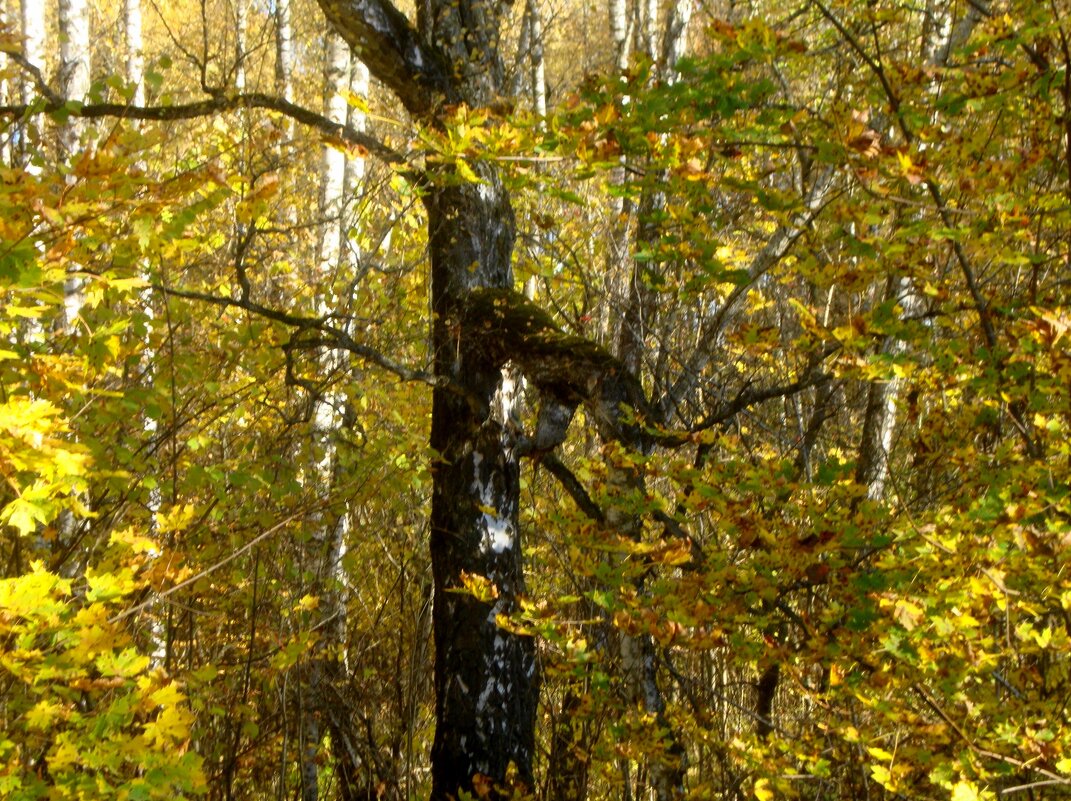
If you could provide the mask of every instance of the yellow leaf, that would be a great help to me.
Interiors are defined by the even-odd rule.
[[[872,777],[876,782],[889,789],[894,789],[891,785],[891,774],[888,768],[882,765],[876,764],[870,767]]]
[[[876,759],[884,761],[891,761],[893,758],[893,754],[879,747],[868,747],[867,749],[868,753]]]
[[[61,771],[71,766],[79,764],[81,760],[78,752],[73,743],[70,742],[66,733],[59,737],[48,758],[48,765],[50,770],[54,772]]]
[[[184,701],[185,697],[175,682],[171,682],[155,690],[150,696],[153,702],[162,707],[173,707],[178,705]]]
[[[924,613],[922,608],[916,604],[912,602],[904,600],[898,600],[895,605],[894,610],[894,617],[906,630],[911,631],[917,626]]]
[[[130,569],[122,569],[114,573],[107,572],[95,573],[90,570],[86,570],[86,580],[89,587],[85,597],[90,601],[105,601],[124,596],[133,592],[137,587]]]
[[[480,179],[468,164],[462,159],[458,159],[455,164],[458,174],[466,181],[472,183],[479,183]]]
[[[48,700],[41,700],[30,710],[26,714],[26,724],[29,729],[43,731],[49,728],[54,720],[62,715],[63,708],[60,704],[47,701]]]
[[[4,507],[0,513],[0,519],[13,527],[23,536],[28,536],[36,530],[38,524],[45,525],[48,521],[48,515],[44,508],[21,498],[16,498]]]
[[[156,528],[159,533],[164,534],[182,530],[188,527],[194,517],[196,509],[192,504],[173,505],[167,512],[160,512],[155,515]]]
[[[150,538],[137,534],[133,528],[129,528],[121,531],[112,532],[110,537],[109,544],[121,545],[125,546],[135,553],[146,553],[152,556],[158,556],[161,552],[156,542]]]
[[[756,781],[754,787],[754,794],[758,801],[770,801],[774,796],[774,792],[772,789],[768,780],[763,778]]]
[[[951,796],[951,801],[978,801],[979,795],[977,790],[974,785],[968,782],[960,781],[953,788]]]

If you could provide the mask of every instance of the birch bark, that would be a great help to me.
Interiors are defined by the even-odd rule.
[[[60,41],[60,70],[63,96],[69,101],[84,102],[90,90],[90,33],[89,10],[86,0],[60,0],[58,9]],[[81,277],[72,274],[66,279],[64,291],[64,315],[63,326],[65,330],[72,330],[80,314],[84,302]],[[72,115],[60,129],[60,143],[65,160],[72,160],[82,144],[82,138],[86,127],[84,121]]]
[[[883,381],[874,381],[869,386],[856,468],[856,480],[865,487],[868,499],[876,501],[883,500],[890,473],[890,458],[897,422],[897,408],[903,383],[897,376]],[[932,67],[946,67],[953,52],[964,44],[984,17],[985,3],[969,3],[963,16],[957,19],[954,13],[955,4],[939,0],[927,4],[920,53],[925,63]],[[921,309],[921,299],[909,278],[891,280],[886,295],[897,301],[902,317],[914,317]],[[885,337],[880,346],[883,353],[894,358],[906,352],[907,346],[903,340],[895,337]],[[935,78],[928,90],[936,96],[940,92],[939,79]]]
[[[544,40],[542,18],[538,0],[527,0],[526,10],[530,52],[530,78],[533,109],[539,117],[545,117],[547,113],[547,93],[544,51]]]
[[[277,94],[287,101],[293,101],[293,33],[291,17],[291,0],[275,0],[274,11],[276,30],[275,42],[276,46],[276,59],[275,70]]]
[[[39,0],[21,0],[20,8],[22,28],[23,54],[27,61],[44,75],[46,68],[45,48],[46,30],[45,4]],[[32,76],[24,71],[21,86],[21,98],[23,103],[31,103],[37,94],[37,88]]]

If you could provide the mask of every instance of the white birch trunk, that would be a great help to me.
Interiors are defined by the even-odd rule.
[[[547,111],[547,99],[543,35],[541,14],[537,0],[527,0],[526,12],[528,19],[528,27],[530,51],[530,63],[532,103],[535,113],[542,118],[546,117]]]
[[[890,459],[897,423],[897,408],[902,388],[902,379],[894,377],[884,381],[873,381],[867,390],[867,402],[856,470],[856,480],[865,486],[868,499],[879,502],[884,498],[890,474]],[[964,15],[957,19],[953,13],[955,4],[939,0],[932,0],[925,10],[921,55],[927,65],[938,68],[946,66],[953,52],[964,44],[983,17],[984,3],[968,4]],[[904,278],[894,284],[902,318],[915,316],[921,309],[922,302],[910,279]],[[903,355],[907,349],[905,341],[888,336],[882,343],[882,353],[894,357]],[[928,91],[935,96],[940,92],[939,77],[934,79]]]
[[[903,383],[901,378],[895,376],[883,381],[873,381],[868,388],[868,397],[856,474],[857,481],[866,486],[867,496],[870,500],[879,501],[884,497],[890,472],[890,458],[897,421],[897,406]],[[894,288],[902,317],[913,317],[921,308],[921,299],[915,291],[909,277],[895,281]],[[908,351],[904,340],[892,336],[886,337],[882,345],[882,353],[895,359]]]
[[[246,49],[246,36],[248,24],[248,15],[244,0],[235,0],[235,46],[234,87],[239,92],[244,92],[246,85],[245,59]]]
[[[69,101],[84,102],[90,90],[90,36],[89,9],[86,0],[59,0],[60,64],[63,96]],[[70,275],[65,282],[63,329],[70,331],[75,326],[84,302],[82,277]],[[83,120],[71,116],[60,130],[60,142],[64,158],[71,162],[82,145],[81,141],[86,128]]]
[[[349,232],[356,222],[354,213],[359,207],[360,188],[365,176],[366,168],[366,161],[361,155],[351,155],[344,159],[344,169],[343,192],[339,236],[341,251],[341,262],[351,273],[360,267],[359,262],[362,256],[358,243],[349,237]],[[349,91],[351,95],[367,101],[369,90],[369,73],[365,63],[351,55],[349,77]],[[367,128],[367,114],[351,103],[347,103],[346,114],[346,123],[355,130],[365,132]]]
[[[27,61],[44,75],[46,69],[45,48],[46,29],[45,4],[42,0],[20,0],[23,46],[23,54]],[[37,88],[33,78],[28,74],[24,74],[21,86],[21,98],[23,103],[31,103],[37,94]]]
[[[319,259],[321,275],[325,286],[331,285],[338,269],[342,252],[342,232],[341,223],[345,193],[346,157],[339,149],[325,145],[322,156],[321,173],[321,200],[320,209],[323,222],[320,239]],[[348,86],[350,73],[350,50],[344,39],[330,32],[326,41],[324,115],[333,122],[346,123],[348,106],[344,93]],[[330,306],[336,298],[331,297],[327,301]]]
[[[302,801],[318,800],[319,767],[317,758],[325,732],[320,724],[321,715],[339,730],[349,725],[337,703],[324,699],[324,688],[330,681],[327,674],[339,674],[338,665],[331,662],[335,657],[325,652],[345,643],[346,613],[339,590],[343,580],[341,568],[348,528],[348,513],[325,507],[319,516],[310,544],[309,567],[317,579],[311,593],[320,597],[319,607],[324,625],[321,640],[308,661],[302,694],[301,761]],[[363,177],[364,163],[348,165],[345,154],[333,147],[325,146],[321,164],[321,217],[319,259],[319,284],[326,288],[334,286],[345,260],[343,256],[346,200]],[[365,124],[363,119],[351,118],[351,110],[344,93],[356,87],[367,94],[368,71],[352,63],[349,45],[338,35],[327,35],[325,62],[324,115],[333,122]],[[330,498],[336,482],[337,465],[336,438],[342,422],[340,411],[345,398],[339,392],[330,390],[314,400],[312,446],[316,457],[309,470],[309,481],[325,490],[325,501]],[[341,353],[328,350],[320,358],[321,371],[326,377],[345,367]],[[333,291],[319,303],[321,315],[332,309],[338,300]],[[346,744],[333,737],[336,753],[343,751]]]
[[[275,0],[276,48],[276,64],[275,68],[276,82],[276,93],[288,102],[293,102],[293,33],[291,19],[291,0]]]
[[[22,30],[23,54],[27,62],[38,70],[42,76],[46,73],[45,41],[46,34],[45,5],[41,0],[21,0],[20,11]],[[20,124],[16,150],[20,166],[35,175],[39,173],[38,169],[31,164],[31,153],[27,130],[28,121]],[[26,104],[32,103],[39,92],[33,77],[24,69],[20,87],[21,101]]]
[[[144,57],[143,53],[141,0],[125,0],[124,5],[123,24],[125,36],[126,51],[126,71],[125,78],[132,91],[131,102],[135,105],[140,106],[145,104],[144,75]]]
[[[626,0],[609,0],[609,19],[611,36],[613,41],[616,68],[622,71],[628,67],[631,41],[631,31],[629,23],[627,4]]]
[[[672,6],[667,20],[660,57],[663,75],[667,82],[674,83],[678,76],[677,65],[681,58],[687,53],[689,30],[695,7],[695,0],[677,0]]]
[[[8,68],[8,57],[0,52],[0,103],[7,104],[13,101],[10,91],[10,84],[7,72]],[[12,148],[12,139],[9,133],[0,143],[0,161],[5,165],[11,164]],[[8,15],[6,2],[0,2],[0,29],[6,30],[8,22]]]
[[[122,20],[126,51],[124,79],[131,92],[130,99],[133,106],[145,104],[141,0],[124,0]],[[143,366],[142,379],[145,385],[151,385],[153,381],[155,354],[152,344],[153,319],[152,290],[147,288],[141,291],[141,300],[146,318],[145,344],[140,359]],[[158,615],[151,619],[151,658],[154,666],[169,666],[167,619]],[[162,507],[162,496],[159,484],[149,490],[147,502],[150,534],[155,537],[157,532],[156,517]],[[158,424],[154,418],[145,415],[142,421],[144,438],[149,442],[157,436]],[[151,282],[147,261],[142,260],[139,265],[141,276],[147,284]],[[161,553],[157,551],[150,554],[154,559]]]

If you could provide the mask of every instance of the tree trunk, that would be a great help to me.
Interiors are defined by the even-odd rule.
[[[628,67],[630,54],[631,40],[631,28],[629,24],[627,0],[609,0],[609,25],[614,48],[615,63],[618,70],[624,71]]]
[[[83,102],[90,90],[90,38],[89,11],[86,0],[59,0],[59,19],[61,74],[63,96],[69,100]],[[64,295],[64,329],[69,331],[73,329],[80,314],[84,300],[82,288],[82,278],[71,274],[65,282]],[[60,132],[60,142],[64,159],[72,159],[80,147],[85,127],[84,121],[72,116],[63,125]]]
[[[496,175],[485,169],[482,186],[467,184],[439,189],[426,198],[430,227],[436,374],[450,377],[461,392],[439,388],[434,391],[431,442],[436,455],[431,520],[431,552],[435,584],[433,626],[436,649],[435,672],[437,730],[432,753],[433,799],[456,797],[459,791],[476,792],[472,779],[479,773],[493,786],[505,786],[511,763],[521,784],[531,785],[537,686],[533,642],[499,628],[496,617],[514,612],[524,587],[519,526],[519,461],[514,407],[518,387],[515,375],[482,353],[480,332],[459,324],[463,305],[471,290],[488,287],[512,289],[511,255],[515,225],[508,197]],[[466,575],[485,577],[495,588],[498,597],[490,603],[461,592]]]
[[[124,5],[123,23],[126,47],[126,80],[133,90],[131,100],[132,104],[140,106],[145,104],[145,95],[143,79],[144,73],[144,58],[143,54],[141,0],[125,0]]]
[[[902,379],[894,377],[887,380],[870,382],[867,392],[867,402],[856,467],[856,480],[865,487],[869,500],[879,501],[884,497],[889,473],[889,460],[897,422],[897,405],[902,386]],[[921,49],[922,60],[932,67],[945,67],[953,52],[964,44],[983,17],[984,3],[969,4],[963,17],[958,20],[954,18],[951,7],[939,1],[927,4]],[[888,297],[898,299],[902,317],[915,315],[921,307],[921,300],[909,277],[898,280],[890,279],[885,293]],[[881,345],[882,352],[893,357],[902,355],[907,349],[904,341],[895,337],[885,337]],[[940,84],[935,80],[929,89],[934,95],[938,93]]]
[[[45,57],[46,23],[45,14],[47,5],[39,0],[22,0],[20,8],[21,12],[23,51],[26,61],[40,72],[45,77],[46,62]],[[30,104],[39,92],[32,75],[24,71],[21,87],[22,103]]]
[[[538,0],[528,0],[526,7],[530,52],[531,93],[534,112],[541,118],[547,115],[547,94],[544,55],[544,41],[541,14],[539,7]]]
[[[519,522],[519,467],[514,412],[517,383],[512,372],[483,352],[484,333],[466,324],[465,306],[472,293],[484,288],[513,289],[514,214],[505,189],[491,166],[476,165],[481,181],[469,184],[454,174],[429,174],[425,194],[431,263],[434,361],[436,374],[451,384],[434,389],[431,440],[435,454],[431,519],[431,553],[434,582],[433,629],[435,648],[436,731],[432,752],[432,799],[458,798],[463,791],[480,795],[506,793],[510,783],[531,784],[537,683],[533,642],[498,627],[497,616],[515,611],[523,585]],[[416,28],[388,1],[370,0],[357,4],[334,0],[319,0],[328,18],[378,79],[397,95],[409,112],[431,126],[442,126],[443,103],[486,106],[503,91],[503,74],[498,46],[500,8],[485,0],[432,0],[419,4]],[[489,602],[463,592],[466,576],[482,577],[493,585],[498,597]]]
[[[320,205],[323,222],[321,229],[319,255],[321,278],[325,286],[331,286],[335,283],[342,253],[342,212],[345,205],[345,183],[346,161],[345,154],[335,147],[325,146],[323,150],[321,170],[321,201]],[[337,34],[327,34],[325,62],[324,116],[334,122],[345,124],[348,105],[344,93],[348,88],[351,56],[349,44]],[[334,306],[335,297],[327,300],[328,306]]]
[[[0,104],[16,103],[16,99],[11,96],[11,86],[9,72],[9,60],[6,54],[0,53]],[[12,148],[12,137],[8,133],[0,141],[0,162],[6,166],[11,166]],[[9,19],[6,1],[0,4],[0,29],[7,30]]]
[[[335,376],[348,372],[345,353],[329,349],[320,354],[320,373],[331,386],[313,400],[309,480],[324,500],[303,558],[306,571],[315,577],[308,592],[319,599],[320,634],[304,668],[300,702],[301,716],[300,776],[302,801],[318,801],[320,753],[323,737],[330,731],[341,795],[345,800],[355,795],[359,780],[360,761],[354,744],[353,715],[344,689],[347,670],[342,658],[346,640],[346,608],[340,589],[343,579],[340,565],[346,550],[349,511],[331,506],[339,472],[337,442],[342,420],[341,409],[346,399],[333,385]],[[323,148],[320,177],[321,187],[318,284],[329,293],[319,301],[318,315],[328,315],[338,302],[333,291],[342,262],[343,232],[342,212],[353,186],[347,187],[347,159],[341,151],[328,145]],[[335,123],[346,124],[348,106],[344,94],[350,83],[351,54],[349,45],[339,35],[327,34],[324,57],[324,116]]]
[[[248,23],[248,14],[245,4],[246,0],[235,0],[235,9],[234,76],[234,88],[241,93],[246,89],[246,74],[245,70],[246,50],[246,39]]]
[[[275,0],[274,7],[274,16],[276,28],[275,42],[276,46],[276,62],[275,67],[276,91],[279,96],[288,101],[293,101],[293,32],[291,18],[291,0]]]

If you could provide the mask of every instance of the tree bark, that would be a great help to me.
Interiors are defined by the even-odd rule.
[[[342,212],[346,203],[345,186],[346,155],[337,148],[326,145],[323,149],[321,171],[321,213],[323,220],[321,231],[319,255],[321,278],[327,286],[332,286],[339,266],[342,250]],[[324,68],[324,116],[333,122],[340,124],[346,123],[348,106],[344,92],[348,89],[350,70],[350,48],[344,39],[334,34],[327,34]],[[334,298],[328,298],[328,305],[334,305]]]
[[[59,22],[62,94],[68,101],[85,102],[90,88],[90,36],[89,11],[86,0],[60,0],[58,12]],[[80,314],[84,300],[82,288],[82,279],[76,275],[70,275],[65,283],[64,294],[64,330],[72,330]],[[65,159],[71,160],[80,147],[85,127],[84,120],[71,116],[60,129],[60,143]]]
[[[126,81],[132,88],[131,102],[138,106],[143,105],[145,101],[145,95],[143,78],[144,74],[144,57],[143,53],[141,0],[124,0],[123,24],[126,48]]]
[[[245,4],[246,0],[235,0],[235,10],[234,75],[234,86],[240,93],[246,89],[246,73],[245,69],[246,51],[246,39],[248,24],[248,14]]]
[[[614,48],[615,64],[618,70],[623,71],[627,69],[631,52],[631,28],[629,24],[627,0],[609,0],[609,25]]]
[[[533,642],[499,628],[497,617],[515,611],[524,586],[519,525],[519,458],[514,408],[518,384],[512,371],[488,358],[480,346],[480,335],[464,322],[462,312],[471,293],[483,288],[513,289],[514,216],[508,195],[494,169],[480,164],[478,185],[461,181],[449,170],[429,176],[425,197],[431,262],[434,360],[436,375],[449,378],[453,387],[434,389],[431,442],[435,455],[431,517],[431,549],[434,583],[433,628],[435,647],[436,732],[432,752],[432,799],[458,798],[461,793],[504,795],[510,784],[531,785],[537,681]],[[431,37],[426,40],[391,3],[369,0],[359,3],[319,0],[325,14],[369,68],[422,123],[441,127],[444,104],[463,102],[475,107],[489,104],[503,88],[498,46],[499,4],[474,0],[424,2],[418,7],[419,27]],[[489,603],[463,591],[466,576],[481,576],[494,585],[497,597]]]
[[[22,0],[20,8],[21,12],[23,47],[23,54],[27,62],[43,74],[46,68],[45,51],[46,25],[45,15],[46,5],[39,0]],[[29,104],[36,97],[38,90],[34,77],[27,72],[24,72],[21,88],[22,103]]]
[[[11,83],[9,79],[8,55],[0,52],[0,103],[7,103],[12,102],[11,91]],[[0,163],[11,165],[12,149],[12,139],[11,135],[5,135],[0,143]],[[0,3],[0,29],[6,30],[9,20],[7,3]]]
[[[531,93],[534,112],[541,118],[547,115],[547,93],[544,54],[544,41],[542,21],[538,0],[528,0],[526,8],[530,53]]]
[[[275,44],[276,48],[276,61],[275,65],[276,93],[290,103],[293,99],[293,32],[291,18],[291,0],[275,0],[274,7],[274,16],[276,28]]]

